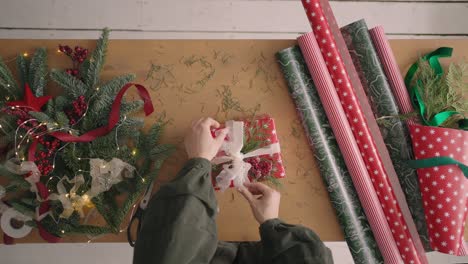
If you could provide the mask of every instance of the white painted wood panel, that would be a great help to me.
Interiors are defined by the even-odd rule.
[[[67,243],[61,244],[21,244],[10,246],[0,245],[0,257],[1,263],[10,264],[23,264],[27,263],[42,264],[58,263],[75,264],[100,264],[104,263],[121,264],[128,264],[132,262],[133,250],[127,243]],[[324,242],[331,249],[335,263],[340,264],[354,264],[348,248],[345,242]],[[468,257],[457,257],[439,253],[432,252],[428,254],[429,264],[435,264],[468,263]]]
[[[295,39],[302,33],[277,33],[273,32],[259,33],[220,32],[159,32],[115,30],[110,35],[110,39]],[[17,30],[10,30],[0,29],[0,39],[96,39],[100,36],[101,32],[100,30]],[[436,35],[399,35],[386,34],[392,39],[432,39],[436,38],[441,39],[453,39],[468,38],[465,36],[458,36],[448,35],[444,36]]]
[[[3,38],[7,29],[28,30],[96,30],[107,26],[116,30],[165,34],[188,33],[258,34],[279,33],[294,34],[310,31],[309,26],[300,1],[192,1],[102,0],[97,3],[93,0],[57,0],[16,0],[3,3],[0,12],[0,26]],[[396,35],[441,35],[468,36],[468,3],[435,3],[427,2],[417,3],[395,2],[332,2],[332,6],[339,23],[343,25],[365,17],[369,26],[382,24],[388,33]]]

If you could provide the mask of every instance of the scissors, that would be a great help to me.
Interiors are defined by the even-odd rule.
[[[137,228],[136,232],[137,236],[140,231],[146,209],[152,194],[153,186],[154,186],[153,182],[150,182],[150,183],[147,187],[142,200],[140,202],[138,207],[132,217],[127,228],[127,239],[131,247],[134,247],[136,242],[137,238],[133,239],[132,236],[131,229],[135,222],[137,221]]]

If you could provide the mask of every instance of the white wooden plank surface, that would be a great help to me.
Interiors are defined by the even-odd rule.
[[[100,264],[104,263],[121,264],[128,264],[132,262],[133,250],[127,243],[78,243],[68,244],[64,243],[62,244],[21,244],[10,246],[0,245],[0,257],[1,263],[10,264],[22,264],[26,263],[43,264],[57,263],[76,264]],[[354,264],[348,248],[345,242],[324,242],[331,249],[335,263],[340,264]],[[439,253],[432,252],[427,254],[430,264],[435,264],[468,263],[468,257],[457,257]]]
[[[302,33],[277,33],[273,32],[261,33],[218,32],[158,32],[117,30],[119,31],[112,31],[110,38],[113,39],[295,39]],[[100,36],[101,32],[100,30],[16,30],[10,30],[0,29],[0,39],[96,39]],[[428,39],[441,38],[453,39],[468,38],[465,36],[460,36],[448,35],[444,36],[436,35],[412,35],[400,34],[396,35],[388,34],[389,38],[394,39]]]
[[[88,30],[99,29],[107,26],[118,30],[159,33],[225,33],[250,34],[283,33],[292,34],[310,31],[309,26],[300,1],[190,1],[106,0],[99,1],[97,6],[95,0],[63,0],[59,1],[51,0],[13,0],[3,3],[0,12],[0,29],[10,29],[35,30],[39,29],[54,30]],[[468,36],[468,3],[431,3],[427,2],[417,3],[393,2],[332,2],[332,6],[339,23],[343,25],[364,17],[370,27],[381,23],[389,34],[420,35],[455,35]]]

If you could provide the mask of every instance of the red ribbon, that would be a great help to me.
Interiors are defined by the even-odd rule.
[[[110,114],[108,120],[108,124],[106,125],[87,132],[83,135],[77,136],[62,132],[55,132],[48,134],[62,141],[67,142],[89,142],[99,137],[106,135],[112,131],[112,130],[117,124],[120,119],[120,111],[121,103],[123,96],[130,87],[135,86],[137,89],[139,95],[144,102],[144,111],[146,116],[150,115],[154,110],[150,96],[147,90],[144,86],[137,84],[129,83],[124,85],[117,95],[112,105]]]

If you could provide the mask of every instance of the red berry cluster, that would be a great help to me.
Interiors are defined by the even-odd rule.
[[[253,157],[246,160],[246,161],[252,165],[251,169],[249,171],[250,174],[258,180],[261,180],[272,172],[272,165],[271,161],[266,160],[262,160],[258,157]]]
[[[84,47],[77,46],[73,49],[67,45],[63,46],[64,45],[59,45],[59,51],[65,54],[69,57],[70,57],[73,63],[73,68],[66,69],[66,72],[71,75],[77,77],[79,73],[78,69],[80,64],[84,62],[87,57],[89,52],[88,49],[82,48]]]
[[[42,176],[47,175],[53,170],[53,157],[55,153],[60,146],[60,140],[57,139],[52,137],[41,137],[37,140],[43,147],[44,145],[44,150],[37,151],[35,154],[36,163],[39,171],[40,171]]]
[[[15,107],[15,109],[10,108],[6,108],[4,111],[9,115],[12,115],[17,117],[16,121],[17,125],[26,130],[29,130],[38,126],[39,122],[35,120],[28,121],[28,122],[24,124],[24,122],[32,118],[29,114],[24,108],[20,107]],[[34,130],[35,135],[36,134],[44,132],[46,128],[45,126],[42,126]]]
[[[75,125],[82,116],[83,116],[87,109],[87,104],[83,95],[82,95],[75,99],[72,103],[72,108],[65,111],[66,114],[70,121],[70,125]]]

